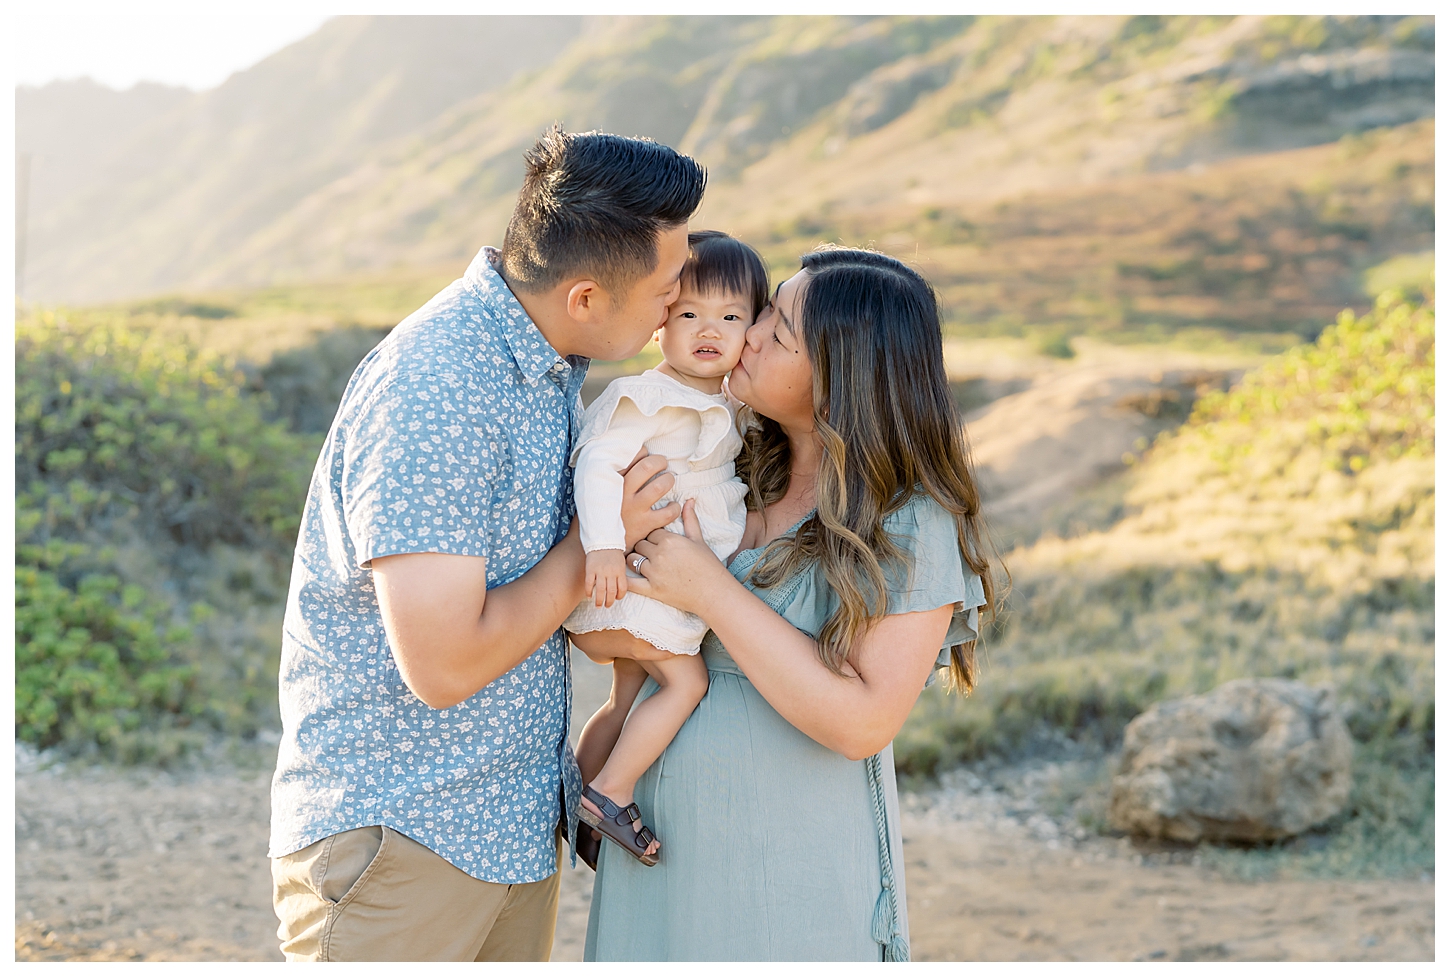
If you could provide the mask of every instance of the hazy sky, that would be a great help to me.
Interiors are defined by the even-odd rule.
[[[201,90],[217,86],[234,72],[249,67],[279,49],[315,31],[327,16],[298,3],[289,10],[255,13],[117,13],[96,11],[61,13],[23,13],[13,16],[16,84],[40,85],[52,80],[87,76],[111,87],[125,90],[141,79]]]
[[[42,85],[53,80],[86,76],[114,88],[126,89],[141,79],[202,90],[218,85],[234,72],[248,68],[275,51],[312,33],[329,15],[383,13],[401,14],[574,13],[622,12],[664,14],[686,12],[676,0],[542,0],[522,5],[505,0],[247,0],[25,0],[22,12],[12,13],[15,84]],[[687,8],[690,13],[846,12],[881,8],[877,0],[699,0]],[[917,0],[922,12],[935,6],[954,7],[963,0]]]

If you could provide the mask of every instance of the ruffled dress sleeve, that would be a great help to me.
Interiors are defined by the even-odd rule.
[[[979,610],[986,602],[983,582],[967,563],[960,550],[953,516],[928,495],[918,494],[907,505],[888,516],[883,524],[907,558],[905,568],[886,568],[889,614],[931,610],[950,604],[954,605],[953,615],[937,661],[938,667],[949,667],[951,647],[978,638]]]
[[[884,524],[905,556],[905,567],[885,567],[889,615],[936,609],[949,604],[954,606],[952,618],[937,659],[937,668],[950,667],[952,646],[978,638],[979,610],[986,602],[982,580],[968,565],[959,551],[954,518],[928,495],[918,494],[902,508],[886,517]],[[794,580],[781,585],[782,593],[767,595],[767,603],[800,630],[816,639],[839,602],[819,572],[807,571]]]

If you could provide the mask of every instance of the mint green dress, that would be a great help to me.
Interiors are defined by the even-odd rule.
[[[710,680],[707,694],[660,759],[645,772],[634,793],[645,819],[662,840],[661,862],[646,868],[609,841],[601,846],[583,958],[590,961],[695,961],[896,960],[909,958],[905,889],[897,797],[891,748],[863,761],[846,760],[795,729],[761,696],[711,631],[701,645]],[[890,579],[889,614],[957,606],[938,663],[947,664],[950,646],[976,636],[978,607],[984,603],[982,583],[960,557],[952,517],[928,496],[920,495],[885,521],[912,564],[908,579]],[[730,572],[797,628],[816,637],[834,606],[835,596],[811,568],[769,590],[752,587],[746,578],[763,548],[741,551],[731,563]]]

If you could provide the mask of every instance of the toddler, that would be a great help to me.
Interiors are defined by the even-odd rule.
[[[664,362],[644,374],[614,380],[587,410],[574,457],[576,498],[586,562],[586,586],[590,594],[562,625],[571,633],[621,629],[675,656],[662,661],[616,664],[614,694],[582,731],[579,749],[581,761],[610,750],[602,768],[586,787],[578,816],[649,866],[658,863],[659,841],[641,821],[632,796],[637,779],[662,753],[705,694],[709,676],[698,654],[706,626],[698,617],[630,591],[622,518],[623,475],[642,447],[666,457],[675,485],[656,507],[692,498],[705,542],[722,561],[736,550],[744,533],[746,485],[734,475],[734,459],[742,447],[733,404],[722,390],[722,380],[739,360],[747,330],[767,302],[767,271],[754,249],[718,231],[702,231],[689,234],[690,254],[682,271],[680,292],[657,336]],[[646,674],[655,679],[660,690],[629,712]],[[620,731],[611,751],[607,741],[616,728]],[[678,519],[669,529],[684,533]],[[587,864],[589,845],[580,843]]]

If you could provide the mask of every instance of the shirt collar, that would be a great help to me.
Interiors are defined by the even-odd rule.
[[[566,359],[557,352],[534,323],[517,299],[497,269],[502,259],[498,249],[486,246],[478,252],[465,273],[464,281],[478,296],[497,323],[520,371],[527,383],[535,386],[547,375],[563,388],[568,389],[572,373],[587,363],[587,359],[571,356]]]

